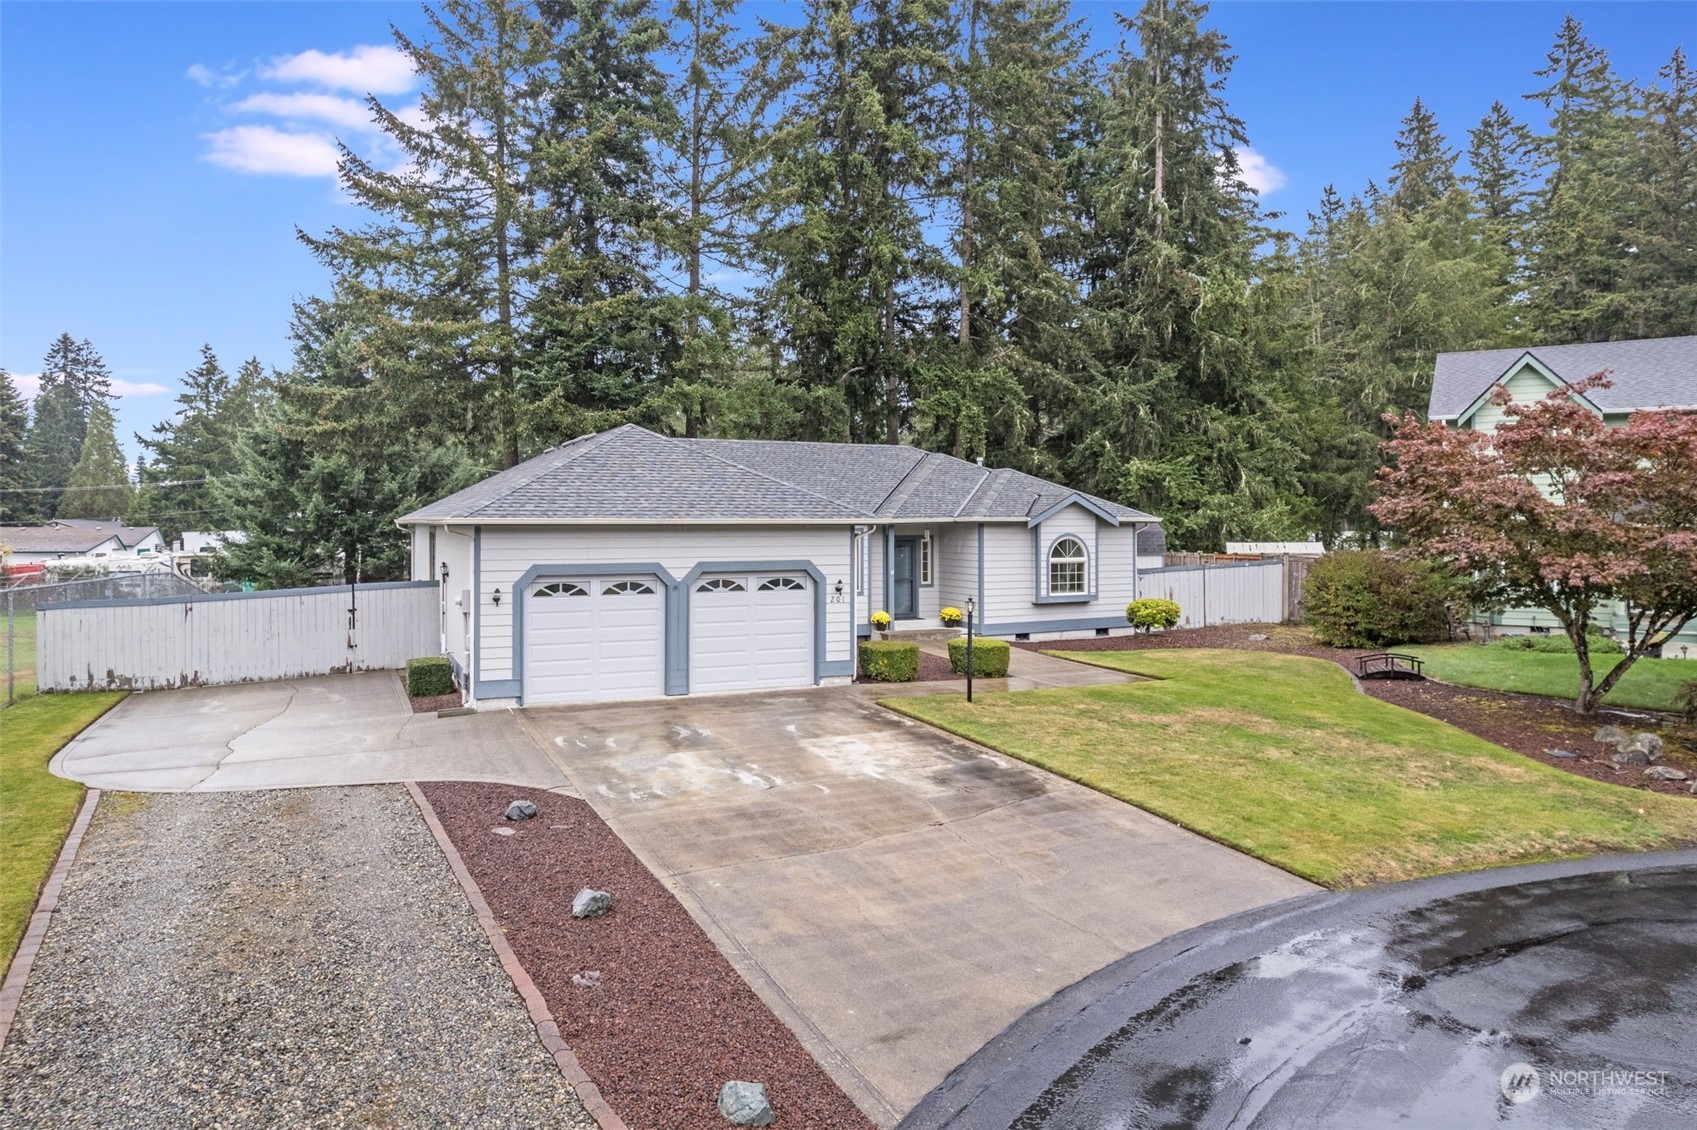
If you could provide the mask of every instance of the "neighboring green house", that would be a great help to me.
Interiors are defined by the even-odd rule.
[[[1697,335],[1667,338],[1439,354],[1437,358],[1428,416],[1453,426],[1491,432],[1506,418],[1505,408],[1494,403],[1493,392],[1501,384],[1516,403],[1528,403],[1542,398],[1552,391],[1606,370],[1613,385],[1574,395],[1611,425],[1622,425],[1634,412],[1649,409],[1697,409]],[[1560,626],[1549,612],[1532,609],[1512,609],[1489,617],[1493,632],[1509,634],[1560,632]],[[1663,645],[1663,657],[1697,659],[1697,623]],[[1601,626],[1624,634],[1625,622],[1619,605],[1598,610]]]

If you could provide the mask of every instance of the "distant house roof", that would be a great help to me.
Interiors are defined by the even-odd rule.
[[[1114,521],[1157,522],[1148,514],[1013,470],[984,468],[953,457],[902,446],[668,438],[632,424],[570,442],[407,515],[402,522],[455,520],[560,521],[818,521],[847,523],[940,520],[1030,520],[1071,501],[1111,516]]]
[[[1454,420],[1463,414],[1528,355],[1566,382],[1572,383],[1607,369],[1613,387],[1592,389],[1585,397],[1602,412],[1612,414],[1654,408],[1697,408],[1697,335],[1597,343],[1446,353],[1437,356],[1428,414],[1433,420]]]
[[[116,536],[125,548],[132,548],[144,541],[150,536],[158,536],[157,526],[127,526],[120,523],[104,520],[66,519],[56,519],[48,526],[83,531],[101,531],[110,536]]]
[[[34,553],[83,554],[117,538],[116,529],[100,527],[91,529],[59,525],[43,526],[0,526],[0,544],[15,552]]]

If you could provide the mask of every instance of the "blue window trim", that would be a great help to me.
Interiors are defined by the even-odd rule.
[[[917,564],[919,571],[918,588],[937,588],[937,559],[938,543],[931,528],[926,528],[918,535],[920,560]],[[928,564],[931,578],[929,582],[924,579],[926,571],[924,566]]]
[[[1032,603],[1040,605],[1089,603],[1098,600],[1098,569],[1100,526],[1095,526],[1094,547],[1086,545],[1084,535],[1066,532],[1055,535],[1045,546],[1041,525],[1033,527],[1034,569],[1034,590]],[[1054,595],[1047,592],[1049,575],[1048,566],[1050,556],[1056,544],[1067,538],[1077,540],[1086,550],[1087,591],[1083,593]]]
[[[1028,526],[1034,529],[1069,506],[1078,506],[1090,512],[1103,522],[1117,527],[1121,520],[1102,507],[1081,494],[1076,492],[1028,520]]]

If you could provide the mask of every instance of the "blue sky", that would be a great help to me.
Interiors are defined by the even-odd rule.
[[[338,196],[327,162],[329,136],[372,145],[345,102],[373,88],[393,106],[410,103],[410,82],[387,52],[389,22],[414,32],[423,24],[418,4],[385,2],[35,3],[0,2],[0,365],[27,378],[61,330],[94,342],[118,377],[120,438],[134,455],[133,433],[169,416],[180,378],[209,340],[229,367],[248,356],[286,366],[290,301],[326,289],[326,278],[293,234],[361,220]],[[1214,5],[1212,22],[1227,34],[1239,58],[1226,95],[1248,127],[1267,207],[1284,210],[1296,229],[1328,181],[1348,193],[1385,174],[1397,125],[1417,94],[1431,105],[1454,143],[1500,98],[1518,113],[1564,13],[1573,11],[1623,74],[1650,79],[1678,46],[1697,47],[1697,3],[1303,3],[1239,0]],[[1117,41],[1114,13],[1133,6],[1087,2],[1074,5],[1102,49]],[[764,0],[746,5],[749,13],[779,20],[794,18],[798,4]]]

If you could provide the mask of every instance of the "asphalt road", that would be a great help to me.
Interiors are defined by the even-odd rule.
[[[901,1125],[906,1130],[952,1127],[1382,1127],[1688,1128],[1697,1122],[1697,851],[1450,876],[1358,893],[1307,896],[1188,932],[1106,968],[1027,1014],[935,1090]]]

